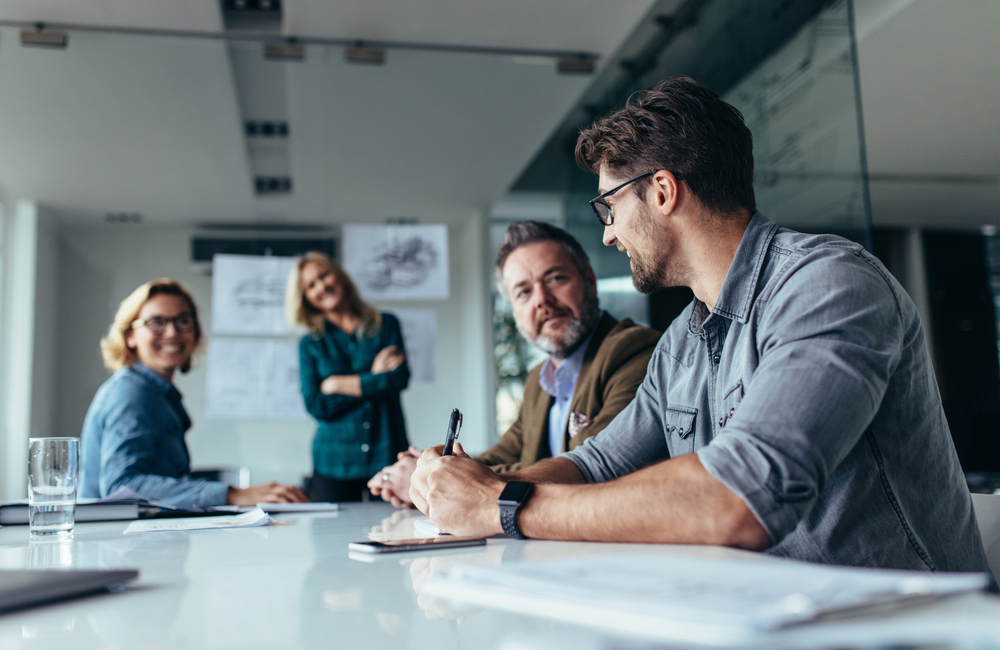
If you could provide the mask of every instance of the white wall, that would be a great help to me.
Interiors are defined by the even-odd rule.
[[[4,215],[1,241],[4,249],[0,294],[0,395],[0,450],[4,471],[0,489],[3,499],[21,498],[26,494],[27,441],[30,436],[41,434],[42,429],[32,429],[32,396],[35,373],[37,265],[40,239],[46,255],[50,252],[51,237],[41,233],[39,211],[34,203],[22,201]],[[52,277],[47,274],[43,284]]]
[[[190,264],[190,239],[195,230],[186,227],[100,226],[94,227],[62,227],[57,236],[59,317],[52,319],[56,330],[45,336],[53,341],[59,361],[52,396],[39,387],[36,403],[47,402],[53,419],[51,428],[63,435],[77,435],[92,396],[110,374],[103,368],[97,343],[109,325],[119,302],[144,281],[167,275],[180,281],[190,289],[198,304],[203,324],[207,327],[211,318],[211,278]],[[438,334],[435,362],[438,377],[433,384],[413,384],[402,396],[411,441],[421,447],[441,442],[449,412],[458,405],[466,416],[462,439],[470,451],[479,451],[489,445],[493,419],[492,406],[491,324],[485,270],[485,228],[481,215],[472,215],[464,224],[449,228],[451,297],[448,301],[435,301],[380,303],[378,307],[431,307],[437,312]],[[296,483],[311,470],[311,443],[315,427],[314,422],[209,420],[205,416],[205,368],[203,364],[175,379],[194,424],[187,437],[194,466],[249,465],[253,482],[276,480]]]

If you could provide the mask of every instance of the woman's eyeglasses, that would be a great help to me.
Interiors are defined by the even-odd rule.
[[[132,324],[132,328],[146,327],[153,333],[158,335],[163,334],[166,330],[168,323],[173,323],[175,330],[180,333],[189,333],[194,331],[195,327],[195,320],[193,316],[189,314],[182,314],[173,318],[168,318],[158,316],[147,319],[141,319],[135,320]]]

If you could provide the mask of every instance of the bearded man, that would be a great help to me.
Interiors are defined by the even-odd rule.
[[[500,248],[496,264],[497,287],[510,303],[518,330],[524,338],[550,356],[526,378],[522,407],[518,418],[497,444],[475,459],[499,473],[516,471],[575,448],[602,430],[634,398],[660,334],[626,319],[619,322],[599,307],[595,274],[581,245],[566,231],[547,224],[529,221],[510,224]],[[410,505],[410,479],[422,450],[411,447],[396,463],[375,475],[367,484],[373,493],[398,506]]]

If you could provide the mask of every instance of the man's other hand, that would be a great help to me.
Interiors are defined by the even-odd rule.
[[[398,453],[397,462],[384,468],[369,480],[367,484],[373,495],[377,496],[397,507],[412,507],[413,503],[409,496],[410,482],[417,464],[417,460],[422,451],[412,446],[407,451]]]
[[[419,510],[429,516],[442,531],[459,536],[484,537],[502,533],[497,500],[505,485],[488,467],[474,460],[465,453],[461,443],[456,443],[452,456],[442,456],[443,446],[437,445],[424,451],[412,476],[410,488],[410,498]]]

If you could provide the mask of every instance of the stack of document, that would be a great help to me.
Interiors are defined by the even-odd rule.
[[[423,586],[425,594],[590,625],[663,640],[721,644],[745,642],[794,625],[858,613],[870,608],[942,597],[947,595],[984,589],[989,579],[983,574],[938,574],[824,566],[785,560],[716,560],[659,554],[633,554],[578,557],[556,560],[490,565],[458,565]]]

